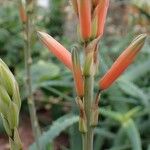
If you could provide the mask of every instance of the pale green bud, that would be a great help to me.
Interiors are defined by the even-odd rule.
[[[5,115],[1,114],[1,118],[2,118],[3,125],[8,136],[12,136],[12,132],[8,121],[7,120],[4,116]]]
[[[4,87],[0,85],[0,111],[5,117],[8,110],[8,108],[11,102],[11,100],[7,92],[4,88]]]
[[[8,109],[7,118],[8,121],[11,129],[13,129],[17,127],[18,126],[19,118],[19,110],[16,104],[12,101]]]
[[[17,105],[19,110],[20,110],[21,105],[21,101],[20,97],[19,88],[17,82],[15,81],[14,85],[15,83],[14,89],[15,91],[13,93],[12,99],[15,104]]]
[[[14,82],[15,80],[13,75],[10,71],[9,69],[4,62],[0,59],[0,74],[1,82],[0,82],[6,89],[9,95],[12,96],[13,95],[14,87]]]

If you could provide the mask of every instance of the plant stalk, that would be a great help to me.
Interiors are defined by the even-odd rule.
[[[83,137],[83,150],[93,150],[93,132],[94,128],[90,125],[91,115],[91,111],[93,99],[93,95],[94,81],[94,76],[92,75],[88,76],[85,76],[85,90],[84,105],[86,115],[87,119],[87,132],[82,135]]]
[[[35,104],[32,92],[32,83],[31,72],[32,58],[31,53],[32,37],[32,32],[33,34],[32,27],[32,20],[31,13],[29,12],[27,12],[27,18],[28,18],[26,23],[23,25],[25,34],[26,36],[26,45],[24,49],[25,68],[26,72],[26,86],[27,98],[29,110],[30,117],[32,129],[34,137],[36,142],[37,150],[40,150],[39,138],[40,136],[40,130],[38,120],[37,118]]]

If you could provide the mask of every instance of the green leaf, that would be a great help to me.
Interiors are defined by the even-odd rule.
[[[56,80],[50,80],[52,81],[41,82],[43,83],[39,84],[40,87],[51,86],[63,87],[67,87],[72,88],[73,87],[73,83],[71,82],[62,81]]]
[[[69,139],[70,143],[70,150],[81,150],[82,148],[82,139],[80,138],[82,138],[79,131],[79,127],[78,126],[80,125],[77,124],[75,124],[71,126],[69,132],[70,130],[70,135],[69,133],[70,137],[70,141]]]
[[[105,138],[100,135],[97,135],[94,143],[95,150],[101,150],[104,143],[105,142]]]
[[[120,128],[116,134],[116,137],[114,138],[113,145],[112,149],[116,149],[114,148],[117,147],[121,146],[126,143],[126,141],[127,137],[126,139],[125,129],[122,127],[120,127]]]
[[[136,115],[140,112],[141,108],[142,107],[138,106],[128,111],[124,116],[127,120],[128,119],[134,116],[138,116]]]
[[[145,106],[149,106],[147,105],[149,104],[147,95],[141,90],[143,89],[141,89],[133,83],[129,81],[121,79],[119,79],[117,83],[118,83],[118,85],[122,90],[124,92],[129,95],[139,99],[140,101],[141,99],[141,103]]]
[[[32,75],[33,83],[37,83],[47,80],[54,78],[59,75],[60,71],[58,66],[54,64],[49,62],[40,61],[37,63],[32,65],[31,70],[32,70],[31,75]]]
[[[137,65],[135,65],[129,70],[127,70],[129,71],[125,73],[121,78],[127,80],[134,81],[138,79],[143,76],[150,71],[150,61],[148,58],[146,61],[141,63]]]
[[[136,127],[135,124],[132,119],[130,119],[123,124],[123,128],[124,128],[129,138],[130,142],[132,146],[132,150],[142,150],[141,141],[139,132]]]
[[[120,122],[122,122],[123,116],[121,113],[112,111],[111,110],[107,110],[104,108],[99,108],[99,114],[102,115],[103,115],[110,118]]]
[[[73,98],[67,95],[60,91],[55,88],[51,87],[43,87],[48,90],[50,90],[48,91],[55,93],[53,94],[57,94],[60,98],[64,98],[65,100],[69,101],[73,100]]]
[[[72,115],[66,115],[64,116],[53,122],[53,123],[50,127],[48,131],[44,132],[42,136],[39,139],[40,145],[43,150],[45,150],[47,145],[47,144],[51,143],[54,139],[55,138],[64,130],[75,123],[79,120],[78,116]],[[36,146],[35,143],[33,143],[30,148],[30,150],[36,150]]]
[[[115,134],[114,134],[106,129],[104,128],[95,128],[94,131],[95,134],[98,134],[102,136],[100,137],[104,137],[112,139],[115,137]]]

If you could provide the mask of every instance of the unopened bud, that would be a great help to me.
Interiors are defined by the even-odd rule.
[[[4,62],[0,59],[0,73],[1,83],[5,88],[10,96],[14,95],[13,94],[14,88],[14,82],[15,80],[13,75],[8,68]]]
[[[19,8],[20,18],[22,22],[22,23],[26,23],[27,21],[27,17],[25,5],[25,1],[23,0],[21,0]]]
[[[13,101],[17,106],[20,111],[21,104],[21,100],[20,97],[19,88],[17,82],[15,80],[14,86],[15,84],[14,89],[14,90],[12,98]]]
[[[4,88],[4,87],[0,85],[0,111],[6,118],[7,111],[8,113],[8,108],[11,102],[11,100],[7,92]]]
[[[85,42],[86,41],[91,37],[91,1],[89,0],[77,0],[78,8],[79,17],[80,29],[82,38],[81,39],[83,38]]]
[[[9,124],[8,120],[6,119],[2,113],[1,112],[1,116],[3,124],[3,125],[8,136],[12,136],[12,131]]]
[[[77,94],[79,97],[83,97],[84,95],[84,80],[82,76],[82,72],[80,62],[79,56],[77,51],[78,50],[74,48],[72,51],[72,57],[73,71],[75,85]]]
[[[146,34],[142,34],[133,40],[133,41],[128,47],[117,59],[111,67],[102,78],[99,82],[99,88],[102,90],[109,88],[114,81],[122,74],[133,61],[138,53],[140,51],[144,44],[145,40],[147,36]]]
[[[19,114],[19,110],[16,104],[12,101],[10,104],[9,109],[8,107],[7,119],[9,123],[11,129],[13,129],[17,127],[18,126]]]

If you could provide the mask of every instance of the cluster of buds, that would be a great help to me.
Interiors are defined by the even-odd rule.
[[[84,79],[83,74],[84,76],[88,75],[87,70],[89,70],[91,62],[89,58],[86,59],[85,62],[84,68],[82,69],[80,62],[78,51],[75,47],[74,49],[73,47],[72,54],[58,42],[56,40],[46,33],[42,32],[38,32],[39,36],[41,40],[48,49],[68,68],[70,69],[73,74],[76,89],[77,97],[77,103],[80,109],[80,113],[82,117],[85,117],[84,107],[83,108],[84,98]],[[108,89],[117,78],[125,71],[128,66],[132,63],[136,56],[143,46],[146,38],[146,34],[141,34],[136,38],[131,43],[118,58],[114,63],[110,69],[106,73],[99,81],[99,91],[102,91]],[[97,110],[98,108],[98,96],[92,108],[94,113],[93,116],[97,116],[93,118],[93,122],[92,124],[96,125],[95,121],[96,122],[97,122],[95,118],[97,118],[98,114]],[[85,124],[81,126],[85,127]],[[83,119],[86,120],[85,118]],[[85,128],[84,131],[86,130]]]
[[[18,132],[17,127],[18,127],[19,119],[19,115],[21,104],[20,96],[19,92],[18,85],[13,75],[5,63],[0,59],[0,112],[2,119],[4,127],[8,136],[9,136],[9,140],[11,147],[12,150],[16,150],[17,149],[21,150],[22,148],[20,147],[22,147]]]
[[[103,35],[105,22],[108,8],[109,4],[109,0],[71,0],[72,2],[73,7],[75,12],[76,13],[79,20],[79,24],[78,29],[80,37],[81,40],[85,42],[87,42],[87,41],[101,37]]]
[[[79,23],[80,31],[81,38],[84,43],[84,62],[81,66],[78,51],[76,48],[73,48],[72,53],[71,53],[52,37],[46,33],[42,32],[38,32],[39,37],[44,44],[62,63],[66,65],[66,67],[70,69],[73,74],[77,96],[76,100],[79,107],[80,111],[79,127],[81,132],[87,132],[86,124],[87,120],[85,109],[85,99],[84,101],[85,93],[85,78],[89,76],[94,76],[96,69],[98,66],[97,56],[98,54],[98,43],[100,38],[103,34],[107,11],[109,3],[109,0],[72,0],[72,4],[77,15],[79,19]],[[90,122],[91,126],[97,125],[98,119],[98,107],[99,99],[101,91],[105,90],[110,87],[113,82],[118,78],[133,61],[138,52],[139,52],[144,44],[146,38],[146,34],[141,34],[130,44],[118,58],[112,66],[108,71],[99,81],[99,91],[96,97],[95,101],[93,100],[91,107],[89,111],[91,111],[91,118]]]

